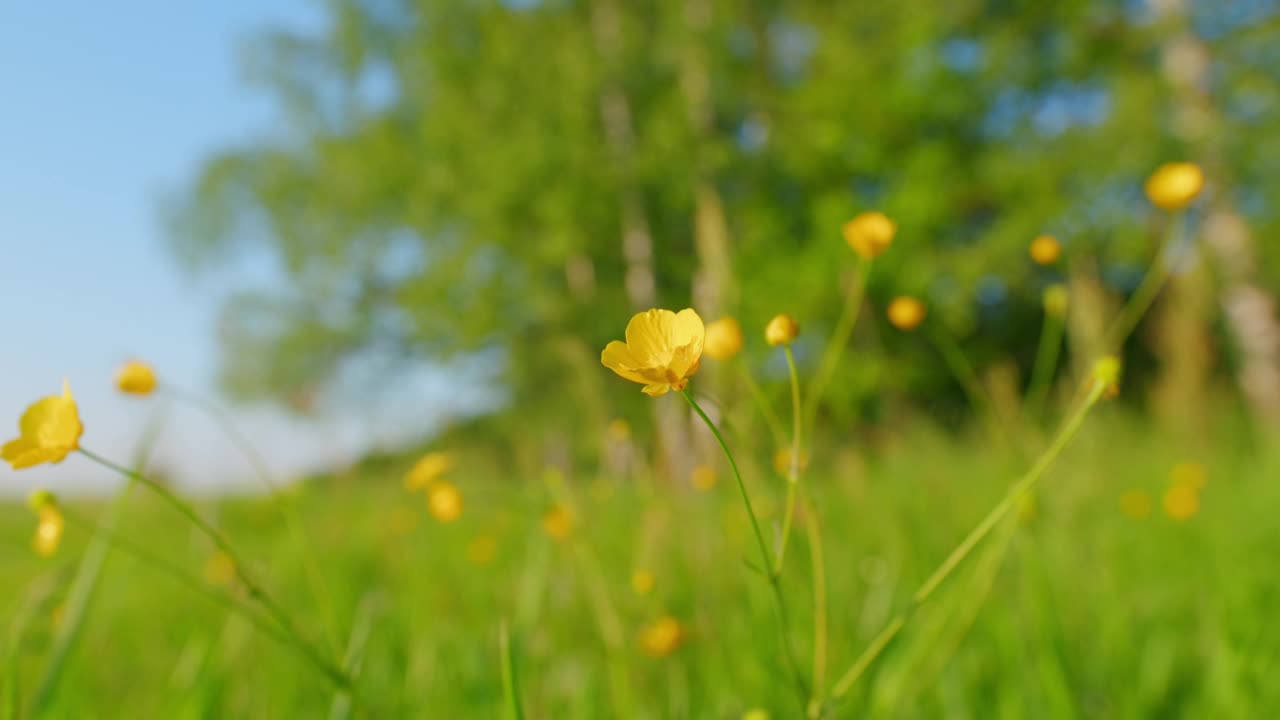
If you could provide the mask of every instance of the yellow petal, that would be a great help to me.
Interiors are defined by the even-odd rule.
[[[626,344],[635,361],[634,367],[653,367],[665,364],[676,344],[673,337],[676,323],[676,313],[663,309],[651,309],[633,316],[625,331]]]
[[[646,383],[651,381],[638,371],[641,364],[634,355],[628,345],[618,341],[611,341],[602,352],[601,358],[602,364],[612,370],[625,379],[640,383]]]
[[[668,393],[671,389],[671,384],[667,383],[655,383],[644,386],[641,391],[652,397],[659,397]]]

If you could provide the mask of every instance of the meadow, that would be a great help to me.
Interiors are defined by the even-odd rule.
[[[336,637],[359,688],[355,706],[299,655],[155,565],[157,556],[213,591],[244,595],[215,547],[165,505],[136,487],[119,522],[119,536],[130,544],[113,552],[47,717],[498,717],[504,714],[499,625],[509,623],[518,686],[526,717],[778,718],[801,714],[783,662],[766,585],[748,565],[754,549],[749,524],[724,466],[692,483],[643,472],[609,473],[602,461],[566,475],[532,465],[517,475],[495,475],[482,457],[448,472],[466,506],[444,523],[402,481],[412,456],[298,484],[283,498],[304,518],[339,627]],[[1256,717],[1280,703],[1275,635],[1265,618],[1280,585],[1269,564],[1280,542],[1272,517],[1280,456],[1229,414],[1193,441],[1175,443],[1127,411],[1102,407],[1035,491],[911,621],[870,674],[832,712],[833,717]],[[984,438],[917,424],[912,432],[881,435],[872,446],[830,445],[831,464],[806,478],[825,531],[828,574],[830,665],[837,670],[852,662],[920,583],[1025,468],[1019,454],[992,448]],[[64,545],[52,560],[10,552],[1,571],[13,643],[7,677],[29,700],[65,609],[68,580],[92,535],[81,524],[107,514],[105,505],[71,504]],[[274,502],[250,498],[198,504],[238,544],[257,574],[319,642],[327,611],[311,596],[297,550]],[[783,588],[792,601],[791,632],[801,658],[811,654],[808,549],[798,542]],[[773,524],[782,512],[785,482],[768,453],[743,453],[744,470],[762,520]],[[23,544],[30,530],[29,511],[12,506],[3,513],[5,535]],[[602,456],[634,443],[617,425],[591,441]],[[665,616],[679,624],[678,638],[666,638],[653,627]],[[1200,489],[1191,505],[1180,503],[1176,489],[1188,483]],[[569,509],[568,524],[551,521],[555,508]]]

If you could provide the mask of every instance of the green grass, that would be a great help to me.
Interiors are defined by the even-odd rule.
[[[406,496],[396,475],[362,476],[311,484],[298,500],[348,636],[357,637],[355,717],[495,718],[506,714],[498,639],[501,620],[510,621],[523,709],[528,718],[736,718],[749,708],[764,707],[776,718],[797,716],[799,705],[784,672],[767,584],[746,565],[758,552],[727,466],[710,494],[661,479],[602,477],[591,467],[568,477],[579,513],[574,543],[594,554],[627,642],[611,667],[574,547],[546,537],[539,520],[551,501],[539,476],[472,476],[465,463],[450,477],[467,499],[462,519],[446,526],[429,519],[421,496]],[[1280,453],[1223,428],[1213,436],[1175,442],[1104,406],[1038,488],[1034,512],[998,530],[910,623],[834,716],[991,718],[1259,717],[1280,706],[1280,632],[1270,620],[1280,593],[1279,555]],[[336,693],[310,665],[219,606],[119,551],[112,556],[83,634],[58,688],[49,718],[326,717]],[[1025,468],[1025,461],[985,450],[975,438],[952,439],[924,430],[885,437],[873,454],[851,447],[821,447],[806,482],[824,520],[830,599],[830,676],[841,674],[888,619]],[[17,669],[22,695],[33,692],[52,633],[53,618],[87,538],[72,527],[59,555],[41,562],[26,549],[32,516],[16,504],[0,512],[0,527],[11,544],[0,565],[0,604],[8,620],[42,578],[52,577],[55,589],[25,627]],[[319,643],[322,619],[280,513],[265,500],[241,500],[200,506],[255,563],[251,569]],[[122,533],[200,576],[214,548],[170,509],[144,492],[136,492],[120,525]],[[783,578],[798,653],[807,669],[811,628],[807,544],[799,531]],[[1172,465],[1188,458],[1203,462],[1209,474],[1199,514],[1181,523],[1165,516],[1159,505]],[[785,481],[768,468],[769,457],[730,437],[770,528],[781,512]],[[645,623],[669,613],[689,628],[685,645],[664,659],[640,653],[635,637]],[[1122,491],[1145,488],[1156,499],[1152,516],[1135,520],[1119,511]],[[466,548],[480,534],[497,538],[497,556],[485,567],[469,562]],[[651,569],[658,580],[651,593],[637,597],[628,580],[636,567]],[[105,506],[76,506],[82,514],[101,515]]]

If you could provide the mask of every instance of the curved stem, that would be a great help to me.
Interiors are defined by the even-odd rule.
[[[927,334],[940,353],[955,378],[961,385],[973,409],[982,417],[989,433],[994,441],[1008,445],[1008,438],[1001,424],[993,403],[978,379],[976,372],[956,342],[953,336],[937,323],[927,323]]]
[[[282,496],[264,460],[255,447],[241,431],[224,409],[199,395],[167,384],[164,389],[170,396],[199,410],[214,421],[252,467],[259,480],[266,489],[280,512],[291,535],[315,599],[321,606],[326,636],[331,652],[335,654],[339,653],[337,624],[332,597],[312,550],[307,531],[296,508],[290,500]]]
[[[1065,325],[1064,316],[1046,311],[1026,402],[1028,420],[1034,423],[1038,423],[1044,410],[1045,400],[1053,380],[1061,348]]]
[[[1014,506],[1018,499],[1035,485],[1074,437],[1092,408],[1096,405],[1106,388],[1103,383],[1095,379],[1087,396],[1075,413],[1064,424],[1053,442],[1041,455],[1029,471],[1010,488],[1002,499],[971,531],[914,593],[907,607],[893,617],[833,687],[830,697],[834,701],[844,696],[879,656],[915,612]]]
[[[808,714],[810,718],[818,718],[821,714],[824,699],[822,694],[826,681],[828,632],[827,623],[828,619],[825,557],[821,532],[821,526],[816,509],[806,491],[803,495],[803,503],[806,519],[805,526],[810,549],[813,599],[814,605],[814,628],[812,693],[810,699]]]
[[[797,691],[802,703],[807,702],[808,692],[796,661],[796,656],[790,639],[788,615],[784,597],[778,577],[768,571],[770,564],[770,553],[743,479],[735,459],[720,431],[686,388],[680,393],[714,436],[728,461],[735,479],[759,548],[762,563],[761,567],[770,585],[775,602],[775,608],[781,639],[788,664],[795,677]]]
[[[788,469],[786,502],[782,527],[776,556],[772,571],[774,575],[781,575],[786,550],[793,523],[799,483],[799,473],[801,446],[801,410],[798,371],[790,346],[783,346],[788,366],[791,388],[793,412],[793,431],[790,462]]]
[[[347,688],[352,687],[348,675],[318,652],[302,635],[293,623],[288,613],[247,573],[241,556],[219,531],[199,515],[193,508],[167,488],[142,474],[119,465],[84,448],[78,448],[81,454],[102,466],[136,481],[149,489],[185,517],[231,559],[235,573],[251,597],[255,599],[292,639],[295,643],[336,686]]]
[[[499,643],[502,685],[508,720],[523,720],[524,716],[519,694],[518,678],[514,662],[508,623],[504,618],[500,623],[499,630]]]
[[[764,418],[773,437],[776,447],[781,447],[785,439],[785,433],[781,423],[758,384],[752,377],[746,366],[740,360],[735,363],[739,369],[743,382],[761,414]]]
[[[1185,221],[1183,212],[1171,214],[1164,242],[1158,251],[1152,265],[1144,277],[1140,285],[1130,297],[1107,333],[1103,351],[1118,354],[1130,335],[1156,299],[1171,275],[1170,263],[1165,257],[1170,249],[1182,243],[1185,232]]]
[[[824,351],[804,405],[804,415],[811,425],[816,416],[817,410],[827,386],[837,367],[854,329],[864,297],[872,261],[859,259],[854,281],[847,294],[842,312],[835,325],[830,339]]]
[[[185,569],[125,538],[112,529],[102,527],[61,506],[60,510],[65,518],[95,539],[170,577],[192,591],[234,613],[239,614],[265,635],[287,646],[293,646],[292,640],[265,619],[227,594],[213,591],[203,582],[187,573]]]

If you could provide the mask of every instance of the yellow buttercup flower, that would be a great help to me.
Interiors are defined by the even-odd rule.
[[[126,363],[118,372],[116,378],[116,385],[119,390],[127,394],[142,395],[147,395],[153,392],[157,385],[157,378],[151,366],[141,361],[134,360]]]
[[[643,569],[637,569],[632,573],[631,580],[631,586],[634,592],[638,595],[647,595],[653,588],[656,580],[650,571]]]
[[[1204,488],[1207,483],[1207,472],[1202,464],[1192,461],[1177,463],[1170,471],[1170,480],[1171,484],[1190,487],[1198,491]]]
[[[458,488],[446,481],[437,481],[430,486],[427,491],[427,503],[430,514],[441,522],[447,523],[455,521],[461,514],[463,509],[463,498]]]
[[[1061,256],[1061,246],[1055,237],[1048,235],[1040,235],[1034,239],[1029,248],[1029,255],[1035,263],[1042,265],[1050,265],[1056,262]]]
[[[1193,487],[1181,484],[1175,484],[1168,488],[1163,499],[1163,507],[1167,515],[1174,520],[1184,521],[1189,519],[1199,512],[1200,505],[1199,492]]]
[[[742,349],[744,340],[743,333],[740,325],[734,317],[724,317],[707,325],[705,338],[704,351],[707,356],[720,361],[726,361],[732,358]]]
[[[708,465],[702,464],[693,468],[690,479],[691,483],[695,489],[703,492],[707,492],[713,489],[717,483],[717,474],[714,468]]]
[[[900,296],[893,299],[886,310],[886,314],[891,324],[902,331],[912,331],[922,324],[927,315],[927,307],[919,299],[909,296]]]
[[[65,520],[56,502],[51,499],[35,508],[37,516],[37,525],[32,541],[33,550],[41,557],[49,557],[56,553],[61,541],[65,526]]]
[[[1105,389],[1103,395],[1108,398],[1115,397],[1119,392],[1119,385],[1122,369],[1121,360],[1115,356],[1106,356],[1095,362],[1092,375],[1092,381],[1101,384]]]
[[[1146,518],[1152,513],[1153,501],[1149,493],[1140,489],[1133,489],[1122,494],[1120,498],[1120,506],[1123,513],[1131,518],[1138,519]]]
[[[703,322],[694,310],[686,309],[677,313],[661,309],[651,309],[633,316],[625,331],[626,342],[614,341],[609,343],[600,356],[602,363],[621,377],[644,385],[643,392],[654,397],[661,396],[672,390],[683,391],[689,380],[699,370],[706,332]]]
[[[1061,317],[1065,316],[1068,308],[1069,298],[1068,290],[1065,285],[1058,283],[1047,286],[1044,290],[1042,296],[1042,302],[1046,314],[1056,317]]]
[[[59,463],[70,453],[79,449],[79,440],[84,430],[68,383],[64,382],[62,395],[46,397],[29,406],[20,419],[20,436],[0,448],[0,457],[9,462],[14,469],[24,469],[44,463]]]
[[[606,432],[611,439],[617,442],[623,442],[629,439],[631,434],[631,429],[629,423],[624,419],[618,418],[613,420],[607,425]]]
[[[774,468],[779,474],[786,475],[790,473],[792,453],[790,447],[784,447],[777,450],[773,457],[773,464]],[[807,450],[802,450],[799,457],[798,468],[801,472],[805,470],[809,467],[809,454]]]
[[[682,643],[686,634],[680,622],[673,617],[668,615],[659,618],[641,630],[639,640],[641,648],[646,654],[657,658],[666,657],[676,650]]]
[[[1147,180],[1144,187],[1147,198],[1156,206],[1167,211],[1175,211],[1187,207],[1200,195],[1205,183],[1205,177],[1202,169],[1193,162],[1174,162],[1161,165]]]
[[[885,252],[891,245],[897,230],[896,224],[882,212],[871,211],[861,213],[846,223],[842,229],[845,240],[860,257],[866,260],[871,260]]]
[[[573,515],[567,508],[562,505],[556,504],[543,515],[542,522],[545,532],[555,540],[563,541],[571,535],[575,522]]]
[[[213,553],[206,562],[203,570],[204,578],[209,584],[217,586],[230,586],[235,582],[237,574],[234,560],[224,552],[219,550]]]
[[[404,479],[404,487],[410,491],[426,489],[455,466],[456,462],[452,454],[440,451],[425,453],[408,472]]]
[[[779,314],[772,318],[767,325],[765,331],[766,342],[771,346],[788,345],[795,340],[799,332],[799,327],[794,318],[786,314]]]

